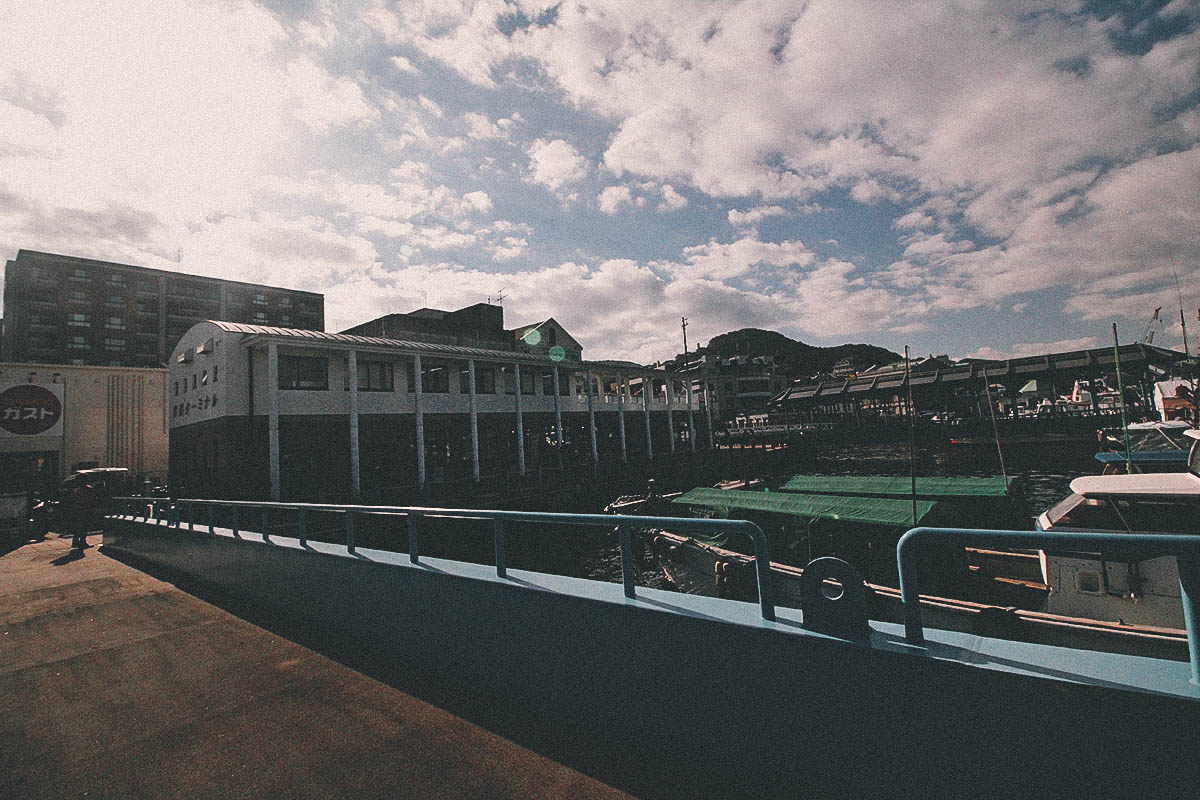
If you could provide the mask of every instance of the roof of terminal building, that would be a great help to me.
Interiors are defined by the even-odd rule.
[[[610,368],[617,366],[614,362],[580,362],[567,359],[556,360],[548,355],[521,351],[497,350],[464,346],[344,334],[223,321],[209,320],[208,322],[227,332],[246,334],[243,344],[250,344],[264,339],[305,340],[315,346],[345,344],[374,349],[473,358],[489,361],[517,362],[551,366],[555,365],[574,366],[602,366]],[[663,370],[622,364],[642,372],[659,372]]]
[[[1116,357],[1111,346],[1086,350],[1056,353],[1005,360],[966,360],[952,366],[927,367],[912,370],[909,378],[913,386],[954,384],[987,376],[989,383],[1019,378],[1022,383],[1039,376],[1052,377],[1058,373],[1072,374],[1113,368]],[[885,370],[872,370],[852,378],[793,385],[772,399],[772,404],[854,393],[886,390],[893,391],[906,383],[904,370],[891,367]],[[1182,352],[1143,343],[1120,345],[1120,357],[1124,366],[1151,364],[1169,364],[1187,358]]]

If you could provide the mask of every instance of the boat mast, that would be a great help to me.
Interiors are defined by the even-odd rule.
[[[909,358],[909,346],[905,345],[905,382],[907,390],[907,398],[910,433],[909,446],[909,451],[911,486],[913,527],[917,527],[917,495],[915,457],[915,411],[912,394]]]
[[[1125,449],[1127,474],[1133,473],[1132,465],[1129,434],[1127,420],[1123,381],[1121,373],[1117,327],[1117,322],[1112,323],[1114,346],[1114,355],[1120,405],[1123,436]]]
[[[985,393],[987,398],[989,413],[993,429],[994,438],[997,449],[1002,476],[1005,486],[1006,493],[1008,488],[1008,482],[1006,472],[1005,463],[998,430],[998,426],[994,410],[990,389],[990,383],[987,372],[987,367],[982,369],[985,386]]]

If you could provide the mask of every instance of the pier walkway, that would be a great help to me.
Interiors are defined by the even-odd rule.
[[[69,539],[51,536],[0,554],[0,782],[7,797],[233,797],[408,798],[625,797],[622,793],[536,752],[234,616],[101,553],[97,534],[82,555],[69,552]]]

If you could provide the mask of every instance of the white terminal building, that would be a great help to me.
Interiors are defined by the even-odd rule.
[[[451,312],[430,309],[384,317],[354,328],[388,335],[341,334],[217,321],[196,323],[178,342],[169,365],[170,473],[172,486],[183,495],[325,501],[347,498],[383,503],[441,483],[469,483],[498,476],[652,459],[712,446],[704,407],[684,376],[623,362],[586,362],[579,345],[554,319],[504,332],[501,307],[482,304]]]

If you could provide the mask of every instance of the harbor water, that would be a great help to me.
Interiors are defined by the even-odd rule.
[[[1001,474],[1000,456],[994,443],[959,444],[948,441],[936,445],[918,444],[911,460],[907,443],[865,444],[821,447],[806,451],[800,450],[788,459],[786,471],[780,474],[755,476],[764,479],[769,486],[780,484],[792,475],[874,475],[909,476],[914,465],[917,476],[958,477],[996,476]],[[1025,500],[1030,516],[1029,529],[1033,528],[1033,518],[1068,495],[1070,481],[1082,475],[1099,473],[1099,465],[1095,458],[1097,447],[1094,438],[1015,443],[1003,447],[1004,473],[1018,481],[1018,495]],[[557,566],[562,572],[602,580],[619,582],[621,577],[620,547],[615,534],[600,542],[594,542],[580,553],[577,564],[568,558]],[[636,565],[639,585],[665,589],[673,588],[660,571],[653,557],[643,542]]]

